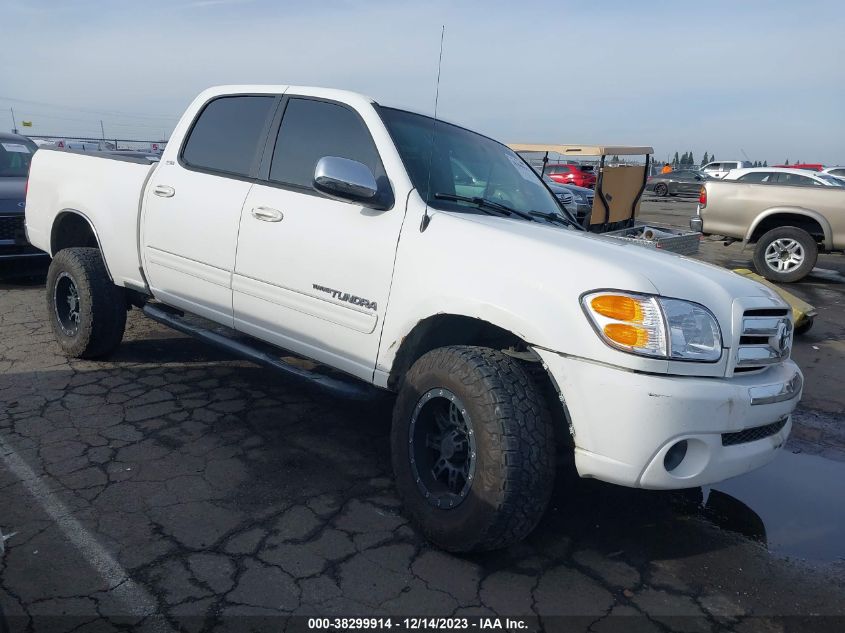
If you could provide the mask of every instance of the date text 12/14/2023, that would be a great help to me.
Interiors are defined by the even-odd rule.
[[[435,617],[405,617],[401,618],[381,617],[354,617],[350,618],[308,618],[308,630],[329,630],[336,631],[397,629],[401,631],[406,630],[473,630],[528,631],[531,629],[526,619],[517,618],[479,617],[468,618],[462,617],[453,618]]]

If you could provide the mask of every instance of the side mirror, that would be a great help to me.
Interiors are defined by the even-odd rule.
[[[334,199],[351,202],[355,202],[370,207],[382,207],[377,198],[378,186],[372,171],[365,165],[359,162],[348,159],[332,156],[325,156],[318,161],[315,170],[313,184],[314,189]]]

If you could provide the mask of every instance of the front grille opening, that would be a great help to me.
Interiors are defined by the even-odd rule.
[[[755,427],[732,433],[724,433],[721,437],[723,446],[729,446],[742,444],[757,441],[776,434],[782,430],[786,424],[788,418],[784,417],[776,422],[767,425]]]
[[[750,335],[740,336],[740,345],[763,345],[767,344],[769,340],[769,336]]]
[[[752,309],[744,311],[744,316],[748,317],[759,316],[771,316],[773,317],[784,316],[788,313],[788,309],[778,308],[774,308],[768,309]]]
[[[743,367],[736,367],[734,370],[734,374],[738,374],[759,371],[766,368],[763,366],[747,366]]]
[[[0,239],[5,240],[20,240],[24,239],[24,215],[18,216],[10,216],[0,217]]]

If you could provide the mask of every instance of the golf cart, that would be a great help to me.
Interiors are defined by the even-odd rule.
[[[628,241],[644,247],[660,249],[687,255],[698,253],[700,233],[663,226],[638,222],[641,198],[646,186],[653,148],[646,146],[592,146],[513,143],[508,146],[519,154],[543,176],[550,164],[571,162],[574,157],[580,161],[583,157],[597,157],[595,192],[592,207],[582,220],[584,228],[589,231]],[[619,164],[610,161],[608,157],[645,156],[644,164]]]

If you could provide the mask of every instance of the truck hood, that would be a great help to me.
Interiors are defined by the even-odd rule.
[[[605,288],[655,294],[697,302],[711,310],[725,330],[731,329],[733,300],[737,298],[764,298],[779,306],[787,306],[776,293],[765,286],[726,269],[671,253],[647,248],[609,237],[567,229],[541,222],[533,222],[473,214],[449,214],[453,218],[483,226],[497,234],[489,243],[508,244],[502,250],[509,250],[520,259],[518,268],[531,276],[540,275],[546,286],[555,283],[545,275],[554,275],[562,291],[582,293]]]

